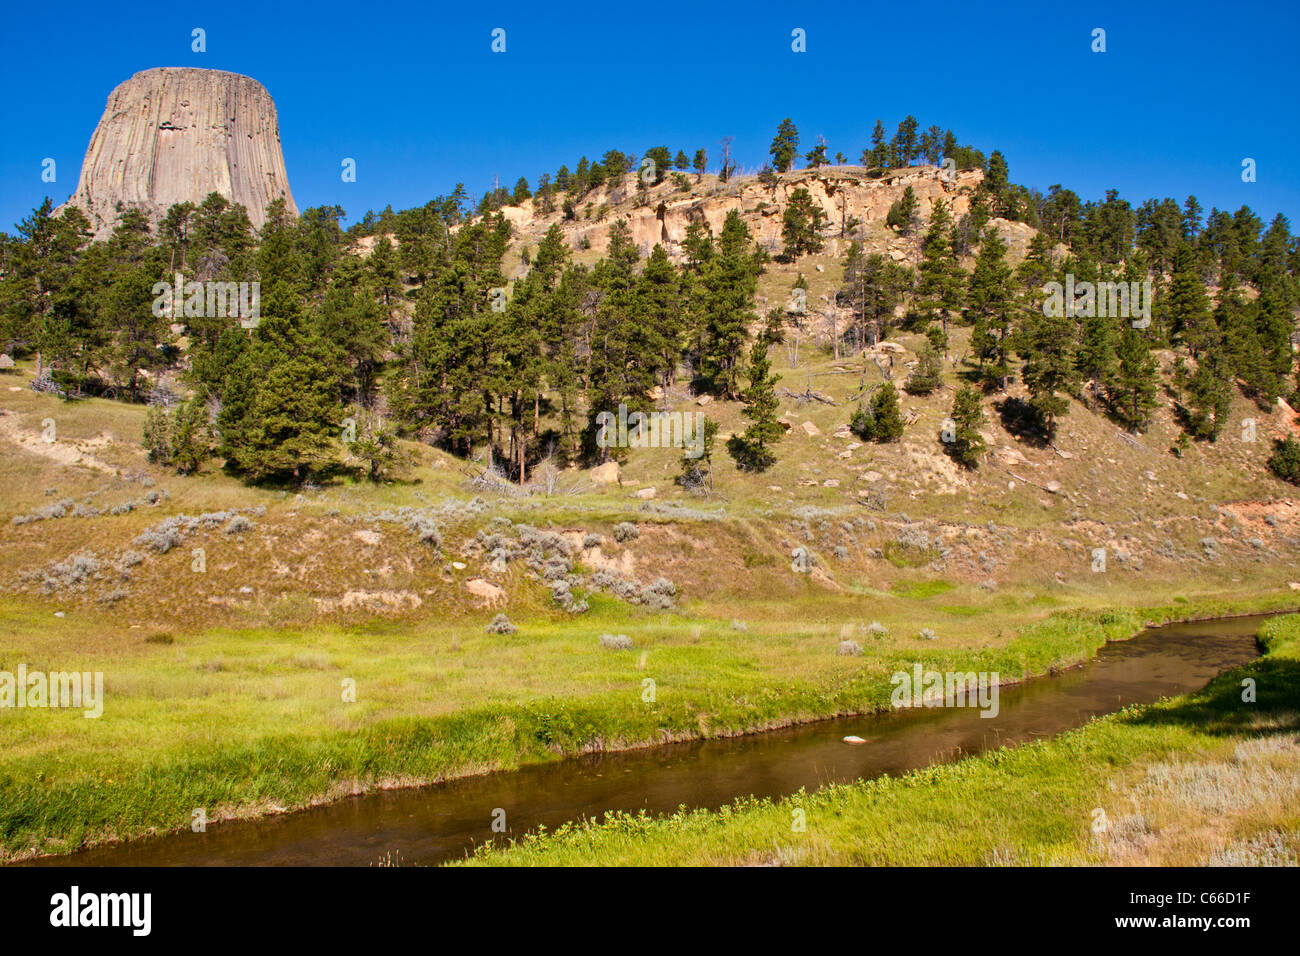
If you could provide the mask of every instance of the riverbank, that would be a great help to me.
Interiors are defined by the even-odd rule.
[[[483,848],[469,863],[481,865],[1296,865],[1300,846],[1300,614],[1264,622],[1257,637],[1265,655],[1212,681],[1203,691],[1116,713],[1049,741],[994,752],[908,774],[832,787],[778,801],[742,800],[718,812],[699,811],[658,818],[620,815],[529,837],[506,849]]]
[[[1087,660],[1104,641],[1128,638],[1145,624],[1277,609],[1294,603],[1289,594],[1248,599],[1205,598],[1127,611],[1088,608],[956,617],[938,642],[919,642],[908,626],[918,616],[918,601],[879,602],[889,634],[866,640],[863,656],[838,656],[834,648],[846,627],[863,628],[859,600],[819,601],[817,618],[795,605],[787,622],[769,615],[740,633],[733,624],[684,613],[664,618],[598,607],[579,633],[570,623],[526,622],[521,636],[465,635],[464,630],[393,628],[298,633],[257,631],[203,633],[123,654],[106,641],[106,716],[95,722],[55,710],[7,713],[9,746],[0,760],[0,836],[9,861],[189,828],[196,807],[211,821],[249,819],[316,805],[355,793],[418,785],[596,750],[623,750],[677,740],[736,734],[887,708],[890,673],[911,660],[942,670],[998,670],[1006,680],[1023,679]],[[637,650],[611,653],[595,644],[594,628],[629,632]],[[338,686],[352,674],[359,703],[343,705]],[[51,663],[48,629],[44,653],[19,657]],[[654,701],[643,700],[646,677],[655,681]]]

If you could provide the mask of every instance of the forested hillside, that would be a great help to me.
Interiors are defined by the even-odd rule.
[[[1163,390],[1173,396],[1181,433],[1171,452],[1221,437],[1237,393],[1268,412],[1280,398],[1296,406],[1295,347],[1300,247],[1285,217],[1202,209],[1196,198],[1084,199],[1059,185],[1042,194],[1014,184],[1002,153],[960,146],[952,133],[907,117],[890,140],[879,121],[857,168],[819,141],[800,159],[798,131],[789,118],[776,131],[768,167],[743,175],[726,148],[712,175],[707,151],[651,147],[639,158],[617,150],[472,199],[462,187],[419,208],[367,214],[346,230],[341,207],[312,207],[295,219],[276,201],[256,234],[246,211],[217,195],[172,207],[155,235],[141,214],[126,209],[108,242],[90,242],[89,223],[73,206],[56,216],[49,200],[0,241],[0,343],[14,359],[39,359],[36,387],[152,405],[144,436],[152,458],[186,473],[217,462],[250,482],[315,480],[350,471],[378,480],[403,474],[402,438],[414,438],[489,464],[503,479],[526,485],[539,463],[589,466],[629,452],[594,443],[596,415],[619,408],[650,412],[674,384],[688,384],[691,394],[744,402],[747,420],[725,445],[736,468],[760,472],[781,456],[773,350],[802,339],[837,355],[857,353],[904,332],[923,333],[929,342],[900,388],[916,396],[937,390],[945,361],[960,375],[952,409],[953,435],[933,438],[966,468],[980,464],[980,398],[1023,386],[1018,428],[1049,443],[1073,399],[1135,434],[1144,432]],[[729,208],[715,232],[705,214],[694,215],[680,241],[636,242],[628,219],[687,198],[721,196],[750,181],[771,189],[773,208]],[[912,167],[948,192],[922,200],[908,183],[878,219],[829,216],[820,197],[850,188],[831,174],[887,183]],[[160,309],[157,283],[260,282],[260,315],[251,323],[188,292]],[[863,439],[888,442],[902,435],[893,380],[859,394],[852,427]],[[1300,446],[1285,438],[1269,462],[1279,477],[1300,481]],[[1103,290],[1064,309],[1043,308],[1052,283]],[[1107,282],[1134,290],[1133,316],[1105,307]],[[780,241],[762,239],[757,221],[779,215]],[[1008,223],[1023,231],[1024,249],[1011,251],[1004,237]],[[831,246],[838,252],[829,272],[809,264]],[[1154,296],[1138,319],[1139,288],[1147,281]],[[1166,375],[1154,355],[1173,352]]]

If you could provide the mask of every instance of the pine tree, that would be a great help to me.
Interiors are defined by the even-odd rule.
[[[989,227],[985,232],[968,287],[968,312],[976,321],[976,330],[971,341],[979,357],[981,369],[987,382],[1000,384],[1004,389],[1009,375],[1007,356],[1014,304],[1011,267],[1006,262],[1007,247],[994,228]]]
[[[1287,436],[1283,439],[1275,441],[1274,453],[1270,457],[1267,463],[1269,467],[1278,478],[1300,486],[1300,442],[1291,436]]]
[[[144,421],[142,441],[149,461],[156,464],[167,465],[171,463],[173,454],[170,433],[170,420],[164,407],[154,405],[147,410]]]
[[[1230,412],[1233,386],[1230,361],[1218,343],[1214,343],[1203,350],[1200,361],[1187,383],[1186,410],[1186,430],[1195,438],[1214,441],[1222,429]]]
[[[931,343],[927,341],[919,353],[917,366],[908,377],[904,384],[904,388],[910,395],[928,395],[941,386],[942,363],[939,354]]]
[[[918,219],[918,212],[919,204],[912,187],[908,184],[901,197],[892,204],[887,214],[886,221],[887,226],[898,231],[902,236],[910,236],[915,229]]]
[[[892,143],[893,153],[897,159],[899,165],[911,165],[919,150],[918,130],[919,124],[915,117],[908,115],[899,125]]]
[[[951,239],[952,221],[945,202],[939,198],[932,208],[930,224],[922,243],[922,256],[917,272],[917,282],[913,304],[913,309],[918,319],[925,324],[939,319],[946,333],[949,313],[960,309],[964,275],[953,252]]]
[[[1112,316],[1095,314],[1082,320],[1079,348],[1075,356],[1075,368],[1081,380],[1093,382],[1092,395],[1103,394],[1106,384],[1113,380],[1116,362],[1116,346],[1120,334],[1118,322]]]
[[[290,478],[300,482],[309,472],[329,466],[335,462],[334,443],[339,434],[340,409],[337,403],[338,382],[324,343],[304,319],[300,303],[285,281],[275,281],[263,300],[263,314],[250,347],[243,352],[229,379],[219,420],[222,448],[229,466],[252,481]],[[238,393],[239,401],[229,400]]]
[[[704,416],[699,420],[701,452],[696,458],[684,453],[681,463],[681,473],[676,480],[688,493],[711,494],[714,488],[712,462],[714,449],[719,426],[715,420]]]
[[[904,432],[904,428],[897,391],[891,382],[885,381],[872,397],[871,405],[873,426],[872,441],[890,443],[900,440]]]
[[[1208,297],[1190,248],[1183,244],[1175,254],[1174,269],[1168,293],[1168,302],[1164,311],[1171,325],[1171,332],[1180,337],[1190,350],[1193,357],[1217,339],[1219,331],[1211,314]]]
[[[210,433],[205,394],[197,393],[185,401],[176,409],[171,430],[172,455],[171,462],[182,476],[194,473],[210,455]]]
[[[1281,392],[1281,385],[1261,345],[1256,322],[1257,307],[1246,303],[1233,279],[1220,290],[1214,316],[1215,325],[1223,331],[1222,342],[1218,347],[1225,350],[1233,373],[1242,380],[1246,393],[1271,406]]]
[[[980,431],[985,419],[979,393],[971,386],[962,386],[957,390],[951,412],[951,423],[946,423],[941,437],[952,457],[967,468],[975,468],[986,446]]]
[[[783,215],[783,226],[782,235],[784,247],[779,257],[782,261],[792,262],[802,254],[814,254],[821,251],[824,245],[820,231],[826,219],[825,213],[813,200],[811,194],[806,188],[800,187],[792,192]]]
[[[823,138],[819,137],[819,143],[805,155],[805,159],[809,168],[816,170],[823,165],[827,165],[829,161],[827,154],[827,148]]]
[[[748,328],[758,320],[753,308],[759,268],[748,227],[735,209],[727,214],[716,249],[703,268],[704,321],[702,359],[704,373],[726,397],[733,398],[738,392],[739,357],[748,335]]]
[[[885,169],[888,165],[888,148],[885,141],[886,133],[882,121],[877,118],[871,136],[871,148],[864,151],[862,159],[864,165],[872,169]]]
[[[638,292],[641,302],[641,311],[648,340],[655,352],[655,373],[663,385],[670,385],[673,380],[678,360],[682,350],[684,327],[678,274],[662,245],[656,243],[638,282]]]
[[[1028,312],[1017,338],[1017,349],[1024,363],[1020,374],[1030,395],[1030,405],[1036,414],[1041,429],[1049,442],[1055,438],[1057,419],[1068,413],[1069,403],[1067,393],[1074,390],[1078,384],[1072,341],[1074,330],[1074,321],[1064,315],[1048,317],[1040,309]]]
[[[749,384],[743,395],[744,407],[741,413],[752,421],[743,434],[730,441],[730,449],[739,466],[746,470],[763,471],[775,463],[775,457],[770,448],[785,434],[776,414],[779,404],[774,387],[781,377],[771,374],[767,342],[760,336],[752,345],[747,373]]]
[[[849,308],[853,316],[852,326],[843,333],[847,336],[851,332],[856,336],[858,346],[876,344],[888,335],[895,308],[902,299],[903,293],[910,285],[910,273],[906,268],[877,253],[866,255],[861,245],[856,240],[851,242],[845,254],[844,283],[837,295],[838,301]]]
[[[775,169],[779,172],[785,172],[790,170],[798,153],[798,132],[792,120],[787,117],[779,125],[769,150]]]
[[[1137,432],[1144,431],[1149,422],[1151,412],[1157,403],[1156,362],[1150,351],[1148,342],[1144,334],[1125,323],[1122,329],[1117,350],[1116,365],[1106,388],[1108,399],[1115,416],[1128,431]]]

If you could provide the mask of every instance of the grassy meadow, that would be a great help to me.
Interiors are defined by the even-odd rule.
[[[57,709],[0,711],[0,861],[182,829],[200,806],[214,821],[282,812],[370,789],[414,785],[588,751],[751,731],[884,707],[892,671],[916,661],[941,670],[996,670],[1009,680],[1085,660],[1105,640],[1126,638],[1148,622],[1293,607],[1298,601],[1293,555],[1300,509],[1262,468],[1263,447],[1225,440],[1175,459],[1156,450],[1175,430],[1163,412],[1139,455],[1104,421],[1076,403],[1052,450],[1019,443],[1000,430],[990,406],[991,455],[976,473],[959,473],[934,439],[951,391],[903,402],[916,419],[899,445],[861,445],[844,432],[849,399],[878,369],[808,348],[785,384],[829,393],[838,405],[781,400],[789,430],[770,473],[745,475],[719,452],[715,495],[690,498],[672,482],[681,461],[676,449],[637,450],[623,464],[620,484],[597,485],[580,469],[564,469],[553,493],[490,495],[468,484],[469,465],[427,445],[407,444],[414,463],[401,480],[374,485],[342,475],[297,489],[245,487],[211,463],[185,479],[147,462],[139,441],[144,409],[98,399],[67,403],[26,389],[31,367],[0,374],[0,482],[6,490],[0,537],[0,669],[103,671],[107,699],[100,720]],[[527,525],[575,541],[572,572],[588,583],[600,569],[643,583],[666,576],[678,590],[671,610],[651,610],[584,583],[585,614],[561,610],[537,573],[519,562],[493,572],[474,537]],[[217,514],[164,552],[148,546],[162,523]],[[431,546],[391,517],[409,510],[437,523],[440,542]],[[744,427],[737,403],[713,402],[705,409],[726,431]],[[632,651],[601,649],[603,633],[628,635]],[[485,630],[498,612],[520,628],[510,635]],[[811,552],[810,573],[792,571],[793,548]],[[1090,567],[1096,547],[1111,555],[1106,574]],[[682,411],[698,407],[684,393],[668,397]],[[634,523],[637,536],[620,541],[612,529]],[[861,655],[838,655],[840,641],[859,643]],[[643,701],[644,680],[654,680],[655,702]],[[247,529],[232,534],[227,523],[237,512]],[[1050,477],[1063,482],[1062,494],[1043,490]]]
[[[605,866],[750,865],[1022,865],[1296,866],[1300,851],[1300,614],[1265,621],[1257,637],[1265,656],[1218,677],[1202,691],[1109,715],[1052,740],[1004,749],[896,777],[833,786],[781,800],[741,800],[719,812],[693,811],[659,818],[621,814],[527,837],[505,849],[481,848],[469,865]],[[1257,701],[1243,703],[1243,680],[1255,680]],[[795,832],[794,810],[803,810],[804,830]]]

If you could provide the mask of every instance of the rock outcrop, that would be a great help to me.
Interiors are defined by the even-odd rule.
[[[92,137],[81,170],[78,188],[69,201],[88,215],[97,239],[110,235],[123,208],[135,207],[143,211],[156,226],[171,205],[186,201],[197,204],[214,191],[244,206],[255,228],[263,225],[265,206],[275,198],[284,197],[292,214],[296,215],[281,148],[276,108],[264,86],[249,77],[222,71],[187,68],[155,68],[138,73],[112,91],[104,113]]]
[[[619,211],[596,222],[588,220],[565,221],[558,214],[537,218],[532,202],[500,210],[521,235],[541,234],[549,223],[557,221],[574,240],[602,255],[607,250],[611,225],[619,216],[627,216],[632,240],[646,254],[655,243],[662,243],[671,256],[679,256],[689,223],[697,219],[707,224],[715,236],[720,233],[727,214],[735,209],[746,221],[755,240],[772,252],[780,247],[784,211],[794,189],[807,189],[814,204],[826,215],[829,227],[854,218],[866,224],[882,223],[892,205],[910,185],[919,203],[922,219],[926,220],[935,200],[943,199],[956,218],[969,211],[970,197],[984,176],[980,170],[960,171],[949,181],[937,167],[922,166],[896,170],[880,178],[872,178],[861,167],[824,167],[819,170],[799,170],[779,175],[774,183],[766,184],[756,177],[739,177],[728,184],[714,184],[685,196],[672,190],[671,184],[658,187],[650,194],[648,206],[628,209],[635,179],[628,176],[623,184],[592,191],[580,204],[595,209],[608,205]],[[833,243],[832,254],[839,254],[839,246]]]

